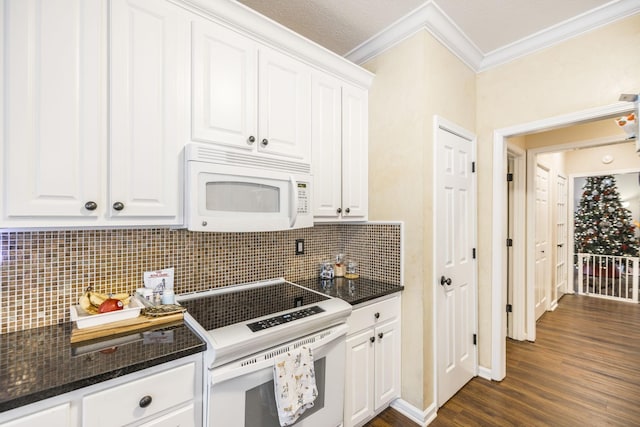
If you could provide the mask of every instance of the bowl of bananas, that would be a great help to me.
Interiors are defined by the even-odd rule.
[[[76,322],[78,329],[86,328],[138,317],[144,305],[136,298],[127,293],[107,294],[96,292],[89,286],[80,297],[77,305],[71,306],[70,311],[72,321]]]

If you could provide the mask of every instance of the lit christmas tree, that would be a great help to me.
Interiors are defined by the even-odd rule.
[[[631,212],[622,205],[614,176],[609,175],[586,178],[579,206],[575,214],[575,253],[587,253],[601,255],[626,256],[639,256],[638,240],[635,236],[635,225],[632,220]]]

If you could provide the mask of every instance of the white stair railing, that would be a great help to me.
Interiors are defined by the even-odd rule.
[[[577,266],[578,272],[578,293],[581,294],[638,303],[640,270],[639,268],[640,258],[636,257],[601,255],[579,253]]]

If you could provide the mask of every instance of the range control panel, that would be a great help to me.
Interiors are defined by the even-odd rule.
[[[308,317],[326,311],[318,306],[312,306],[307,308],[266,319],[248,324],[246,325],[254,332],[256,332],[286,323]]]

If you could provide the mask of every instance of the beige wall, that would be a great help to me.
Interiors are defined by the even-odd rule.
[[[615,103],[620,93],[640,93],[640,58],[629,46],[640,46],[640,15],[636,15],[511,62],[476,75],[426,32],[420,32],[368,62],[365,67],[377,74],[370,95],[370,220],[401,220],[405,222],[405,261],[403,307],[403,326],[402,397],[417,408],[425,408],[433,402],[432,269],[432,182],[431,171],[433,134],[432,129],[433,114],[437,114],[478,134],[478,212],[492,213],[492,158],[494,130]],[[479,365],[491,368],[491,265],[492,215],[480,215],[478,220],[479,252]]]
[[[622,128],[618,126],[613,118],[600,120],[589,123],[582,124],[549,131],[526,135],[526,148],[531,149],[571,143],[582,142],[586,141],[611,140],[623,141],[627,137]]]
[[[433,226],[432,203],[433,117],[436,114],[473,132],[475,125],[475,74],[428,33],[423,30],[369,62],[364,66],[376,74],[369,96],[370,101],[369,118],[370,125],[369,160],[369,220],[401,220],[405,222],[405,260],[403,304],[402,398],[422,410],[433,403],[434,372],[433,331],[432,234]]]
[[[584,175],[599,172],[603,172],[640,169],[640,156],[635,150],[635,141],[629,141],[618,144],[571,151],[566,153],[566,168],[567,174],[571,174]],[[603,157],[608,155],[614,158],[610,163],[606,164],[602,162]]]
[[[640,45],[640,13],[613,24],[595,30],[557,45],[479,74],[477,78],[477,132],[479,140],[478,148],[479,212],[492,212],[492,159],[494,130],[574,112],[615,103],[621,93],[640,93],[640,55],[634,54],[630,46]],[[479,220],[479,328],[480,366],[491,367],[491,267],[492,215],[480,215]]]

